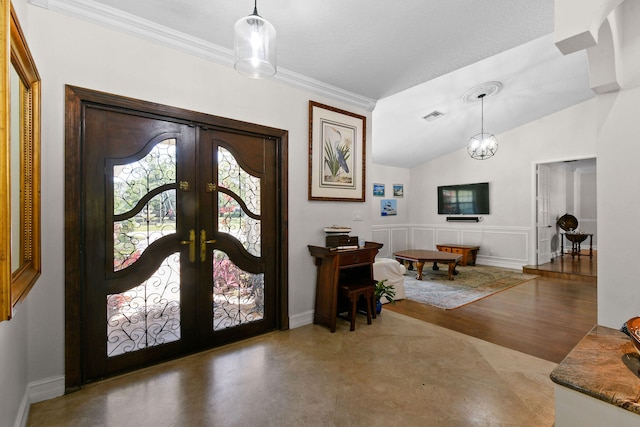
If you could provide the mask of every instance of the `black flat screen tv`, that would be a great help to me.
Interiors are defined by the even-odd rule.
[[[489,203],[489,183],[476,183],[469,184],[442,186],[438,186],[438,214],[463,215],[470,214],[468,215],[490,214]]]

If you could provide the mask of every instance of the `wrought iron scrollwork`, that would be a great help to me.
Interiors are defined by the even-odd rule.
[[[178,252],[165,259],[157,271],[146,281],[133,288],[121,293],[107,295],[106,303],[107,307],[107,356],[111,357],[179,340],[181,335],[180,306],[180,256]]]
[[[264,274],[254,274],[243,270],[236,266],[223,251],[214,250],[213,263],[213,330],[220,330],[254,322],[264,318]]]

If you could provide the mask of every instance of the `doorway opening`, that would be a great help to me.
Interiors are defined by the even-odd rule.
[[[594,250],[597,249],[597,171],[595,158],[581,159],[536,164],[536,265],[540,266],[556,259],[567,257],[567,242],[565,232],[558,224],[558,220],[566,214],[572,215],[577,218],[579,231],[594,235],[591,244]]]

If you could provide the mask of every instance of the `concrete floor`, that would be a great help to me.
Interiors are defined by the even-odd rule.
[[[273,333],[89,385],[77,392],[30,406],[29,426],[381,426],[554,426],[554,388],[549,376],[556,364],[383,309],[383,313],[368,326],[364,316],[359,316],[355,332],[349,332],[349,322],[339,320],[337,331],[333,334],[325,327],[310,325],[287,331]]]

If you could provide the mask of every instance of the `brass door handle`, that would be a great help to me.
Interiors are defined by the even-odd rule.
[[[195,262],[195,249],[196,251],[195,244],[196,244],[195,239],[195,230],[191,229],[189,233],[189,240],[186,240],[180,241],[181,246],[182,245],[189,245],[189,259],[191,263]]]
[[[206,245],[211,244],[216,242],[216,240],[207,240],[206,236],[206,232],[203,228],[200,233],[200,258],[202,262],[206,261],[207,249]]]

